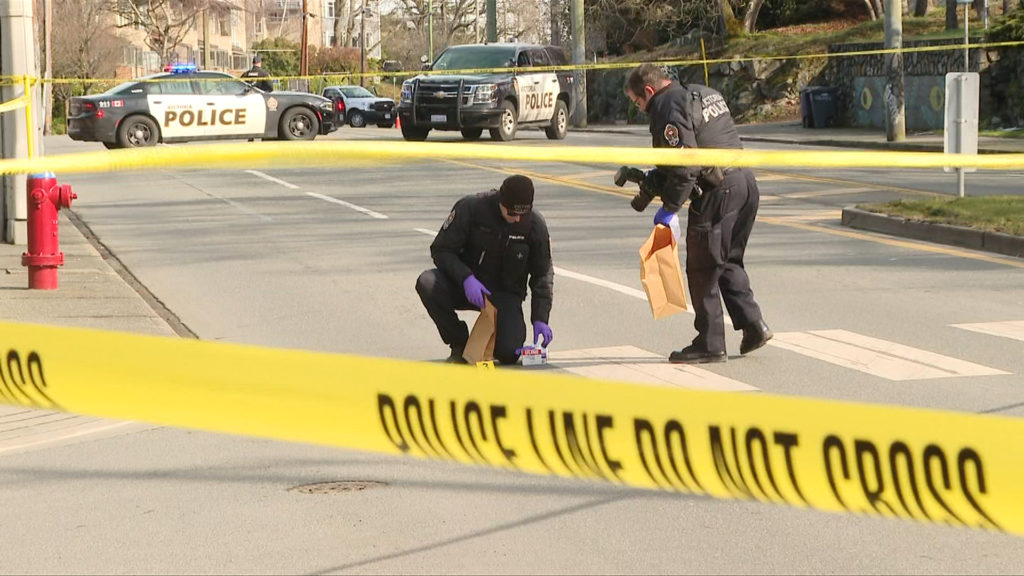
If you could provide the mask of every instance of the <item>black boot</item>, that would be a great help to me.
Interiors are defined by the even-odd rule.
[[[740,353],[744,355],[764,346],[774,335],[763,320],[754,323],[743,329],[743,336],[740,348]]]
[[[707,350],[702,347],[691,344],[681,350],[672,352],[669,358],[671,363],[699,364],[702,363],[715,363],[727,361],[727,355],[725,351],[712,352]]]
[[[450,355],[445,361],[446,363],[463,364],[469,364],[463,357],[464,351],[464,347],[458,347],[452,346]]]

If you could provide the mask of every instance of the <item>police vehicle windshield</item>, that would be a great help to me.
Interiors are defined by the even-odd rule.
[[[514,62],[516,51],[514,46],[480,45],[468,45],[448,48],[437,58],[431,70],[449,70],[508,67]]]
[[[347,97],[354,98],[366,98],[375,97],[375,95],[363,87],[355,86],[345,87],[340,88],[341,92]]]

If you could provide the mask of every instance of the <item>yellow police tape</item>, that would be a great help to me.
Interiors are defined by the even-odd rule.
[[[798,152],[781,150],[694,149],[655,149],[635,147],[581,147],[567,146],[545,147],[505,146],[456,142],[417,143],[413,142],[322,141],[318,142],[282,142],[215,144],[96,151],[25,159],[0,159],[0,174],[54,172],[58,174],[131,170],[151,168],[209,168],[271,166],[325,166],[347,161],[467,159],[544,162],[568,162],[615,165],[628,164],[641,166],[658,165],[816,168],[820,167],[901,168],[974,167],[981,169],[1011,169],[1024,167],[1024,154],[991,154],[977,155],[919,152],[804,150]]]
[[[25,107],[29,104],[30,100],[28,93],[21,96],[0,104],[0,113],[2,113]]]
[[[419,75],[452,75],[503,74],[514,70],[519,73],[534,72],[566,72],[610,70],[634,68],[646,63],[664,67],[680,67],[702,65],[727,64],[758,61],[826,59],[873,55],[904,54],[961,50],[969,48],[975,50],[1014,47],[1024,45],[1024,41],[1002,41],[981,43],[936,45],[793,55],[759,55],[747,56],[739,55],[727,58],[673,59],[658,60],[569,64],[553,66],[533,66],[517,69],[506,67],[431,70],[376,71],[364,72],[347,71],[325,72],[313,75],[298,75],[272,76],[261,79],[274,81],[303,80],[327,80],[346,78],[377,77],[389,78],[402,76],[413,77]],[[55,84],[73,84],[84,83],[115,84],[126,80],[113,78],[52,78],[38,81]],[[140,78],[135,81],[160,82],[165,80],[154,79],[150,80]],[[5,85],[6,78],[21,78],[0,76],[0,86]]]
[[[370,358],[68,328],[0,323],[0,402],[90,415],[472,464],[545,475],[581,478],[621,485],[865,515],[891,517],[1024,534],[1024,442],[1024,421],[1009,418],[776,396],[698,391],[591,380],[526,370],[479,370],[449,365]]]

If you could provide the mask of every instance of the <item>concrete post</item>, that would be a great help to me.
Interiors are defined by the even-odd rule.
[[[39,74],[36,58],[32,0],[0,0],[0,76],[31,76],[36,78]],[[40,153],[42,138],[40,104],[38,83],[33,83],[29,91],[32,95],[31,105],[34,112],[32,126],[28,126],[26,110],[22,109],[0,114],[0,156],[7,158],[26,158],[30,156],[28,130],[32,130],[33,155]],[[3,226],[3,239],[5,243],[27,244],[27,219],[26,180],[23,175],[3,176],[0,188],[0,220]],[[20,82],[0,87],[0,102],[12,100],[25,94],[26,84]]]

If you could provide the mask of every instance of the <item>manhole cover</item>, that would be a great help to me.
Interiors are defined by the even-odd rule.
[[[356,492],[374,488],[385,487],[386,483],[374,481],[331,481],[302,485],[290,488],[289,491],[311,494],[326,494]]]

